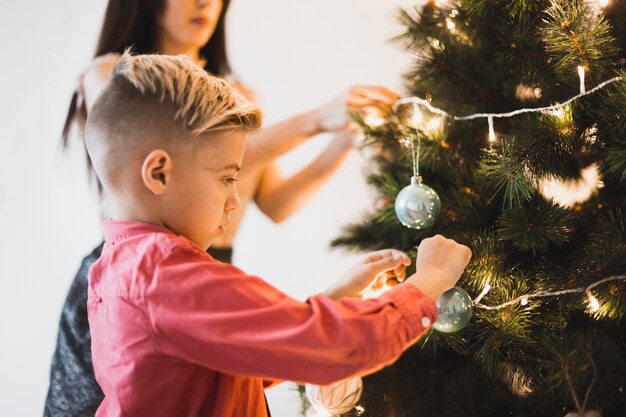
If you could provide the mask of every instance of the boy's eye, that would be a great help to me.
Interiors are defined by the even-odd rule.
[[[232,177],[228,177],[230,178],[224,178],[223,181],[226,185],[232,184],[237,182],[238,180],[239,179]]]

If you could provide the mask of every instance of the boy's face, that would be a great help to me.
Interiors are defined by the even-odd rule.
[[[190,139],[203,142],[194,146],[185,153],[185,158],[173,158],[171,179],[164,203],[168,213],[165,225],[176,233],[185,236],[202,249],[208,248],[214,239],[222,235],[230,219],[230,213],[241,205],[237,191],[236,183],[245,150],[246,134],[242,131],[212,132],[208,137],[195,137]]]

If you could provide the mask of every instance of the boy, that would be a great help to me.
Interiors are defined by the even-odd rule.
[[[357,294],[384,272],[393,269],[400,277],[410,261],[406,255],[394,250],[375,251],[328,290],[301,303],[232,266],[216,261],[203,251],[225,230],[231,212],[240,206],[235,184],[244,153],[246,131],[258,128],[262,119],[258,109],[235,92],[227,83],[210,76],[183,57],[124,54],[110,81],[93,106],[86,124],[86,144],[92,163],[109,199],[113,220],[104,223],[105,243],[102,255],[90,270],[88,304],[95,375],[106,396],[96,416],[267,416],[263,395],[264,381],[280,379],[325,384],[357,374],[368,373],[393,361],[425,331],[436,318],[434,299],[456,282],[470,258],[469,249],[440,236],[422,242],[417,262],[418,273],[377,299],[360,301]]]

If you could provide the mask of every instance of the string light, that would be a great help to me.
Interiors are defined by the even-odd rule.
[[[435,117],[437,118],[433,118],[428,121],[427,126],[428,130],[433,131],[434,131],[438,130],[441,126],[442,121],[441,118]]]
[[[491,284],[487,283],[480,294],[479,295],[474,301],[474,304],[478,304],[483,297],[488,293],[491,288]]]
[[[580,94],[584,94],[586,89],[585,88],[585,67],[581,65],[580,64],[577,68],[578,73],[580,81]]]
[[[592,293],[590,290],[586,291],[588,298],[590,312],[594,313],[598,311],[600,307],[600,305],[597,299]]]
[[[489,137],[489,142],[493,143],[496,139],[493,122],[493,116],[488,116]]]
[[[573,102],[583,97],[594,93],[618,81],[623,81],[622,77],[615,77],[604,81],[587,92],[585,85],[585,67],[581,65],[577,67],[580,80],[580,93],[563,102],[544,107],[532,108],[524,108],[505,113],[477,113],[464,116],[453,115],[439,108],[432,106],[428,100],[418,97],[408,97],[397,100],[392,107],[397,108],[401,105],[411,103],[413,109],[412,120],[416,129],[423,120],[422,114],[417,106],[423,106],[432,113],[457,121],[465,121],[482,118],[486,118],[488,122],[489,134],[489,143],[497,141],[493,123],[493,118],[510,118],[520,114],[541,112],[551,114],[557,117],[564,117],[565,113],[564,108]],[[537,298],[553,297],[568,294],[587,293],[590,311],[595,312],[600,308],[600,304],[590,290],[603,283],[618,280],[626,280],[626,275],[608,277],[586,287],[556,291],[541,291],[531,294],[525,294],[499,305],[491,306],[479,303],[482,299],[491,289],[491,285],[487,283],[481,293],[472,302],[478,308],[489,310],[498,310],[516,304],[527,305],[530,299]]]
[[[524,108],[509,112],[503,113],[477,113],[464,116],[457,116],[449,113],[439,108],[432,106],[428,100],[418,97],[407,97],[400,99],[393,104],[396,109],[399,105],[411,103],[413,107],[422,106],[429,110],[432,113],[457,121],[465,121],[483,118],[487,118],[489,129],[489,141],[493,143],[496,139],[495,131],[493,129],[493,118],[510,118],[521,114],[530,113],[548,113],[558,115],[567,106],[571,103],[583,97],[594,93],[604,88],[613,83],[624,80],[618,76],[605,81],[590,90],[586,91],[584,83],[584,67],[579,66],[579,74],[581,78],[581,92],[577,95],[572,97],[564,102],[555,104],[550,106],[533,108]],[[420,111],[418,115],[413,116],[422,120],[422,115]]]
[[[598,2],[600,6],[600,7],[604,8],[609,5],[609,0],[598,0]]]
[[[371,127],[375,128],[380,126],[385,123],[384,122],[384,118],[379,115],[380,114],[374,113],[372,112],[365,115],[363,119],[366,124]]]
[[[413,110],[411,116],[411,125],[414,129],[418,129],[420,126],[423,120],[423,116],[419,108],[418,104],[414,102],[415,103],[412,103]]]
[[[562,119],[566,114],[566,112],[564,108],[561,108],[548,112],[547,113],[557,118]]]
[[[530,299],[537,298],[553,297],[562,295],[580,293],[586,294],[588,298],[589,308],[590,312],[596,312],[600,307],[599,301],[597,299],[593,294],[591,290],[596,287],[606,282],[622,280],[626,280],[626,275],[617,275],[615,276],[607,277],[586,287],[576,288],[550,292],[551,291],[541,291],[531,294],[525,294],[501,304],[493,306],[485,305],[480,303],[481,300],[491,288],[490,284],[487,284],[481,293],[473,300],[473,304],[478,308],[486,310],[499,310],[506,307],[517,304],[526,305]]]

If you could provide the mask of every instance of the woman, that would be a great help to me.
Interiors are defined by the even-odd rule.
[[[238,187],[243,208],[231,215],[229,228],[221,238],[213,244],[210,253],[216,258],[226,262],[231,262],[233,241],[247,204],[253,200],[262,212],[276,222],[282,221],[299,208],[336,170],[352,148],[352,139],[348,119],[348,111],[386,111],[397,96],[392,92],[382,87],[353,87],[331,102],[268,127],[249,139]],[[94,61],[80,79],[80,84],[72,99],[63,133],[64,144],[68,144],[71,128],[76,124],[81,131],[89,108],[108,79],[122,52],[130,46],[137,53],[187,54],[208,72],[231,81],[244,95],[251,96],[250,91],[232,79],[225,43],[225,17],[230,0],[110,0],[107,9]],[[63,308],[57,344],[52,363],[50,386],[44,412],[46,416],[92,416],[104,397],[94,378],[90,350],[90,338],[86,312],[87,274],[90,266],[100,255],[101,245],[84,259],[71,287]],[[289,178],[282,178],[275,164],[276,158],[294,148],[316,134],[335,131],[335,138],[316,160]],[[106,218],[106,206],[102,215]]]

